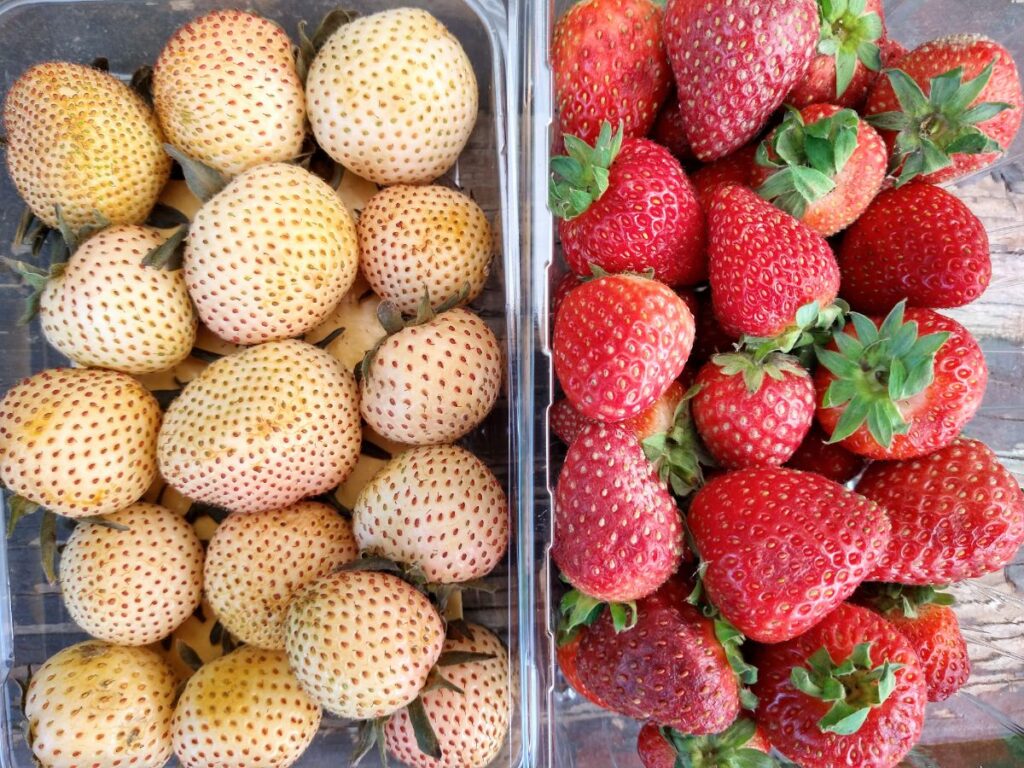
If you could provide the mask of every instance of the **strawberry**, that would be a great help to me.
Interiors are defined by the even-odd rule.
[[[87,756],[88,765],[109,768],[125,765],[126,755],[137,768],[161,768],[172,755],[171,721],[176,691],[176,681],[168,665],[149,649],[114,646],[98,640],[89,640],[64,648],[35,670],[28,684],[24,707],[27,741],[38,764],[52,768],[76,768],[83,765],[82,756]]]
[[[384,438],[411,445],[429,445],[454,441],[476,428],[491,411],[498,397],[502,381],[502,357],[497,338],[484,321],[469,310],[457,308],[435,314],[424,306],[416,319],[403,328],[394,306],[385,302],[384,324],[391,334],[366,356],[362,370],[361,412],[368,425]]]
[[[590,275],[595,267],[609,273],[653,271],[655,278],[670,285],[692,285],[706,278],[706,263],[704,255],[704,221],[693,185],[669,150],[646,139],[622,139],[622,129],[613,137],[610,124],[605,123],[593,147],[566,133],[565,143],[569,156],[553,157],[549,207],[560,220],[558,227],[564,255],[570,269],[580,275]]]
[[[693,316],[683,300],[663,284],[637,276],[603,276],[579,286],[565,299],[555,320],[553,350],[555,372],[570,402],[588,418],[604,421],[620,421],[640,414],[660,398],[681,373],[691,350],[694,333]]]
[[[645,768],[676,768],[678,760],[682,760],[684,765],[697,765],[709,768],[732,768],[737,765],[752,768],[773,768],[777,765],[768,755],[770,748],[762,732],[751,719],[739,718],[722,733],[705,736],[692,736],[682,734],[670,728],[659,728],[655,723],[647,722],[638,733],[637,751]]]
[[[908,54],[908,50],[899,42],[890,37],[885,37],[879,44],[883,66],[887,68],[898,68],[900,61]],[[876,81],[880,73],[875,75]]]
[[[60,368],[40,372],[12,386],[0,403],[0,479],[7,489],[53,512],[75,518],[113,513],[137,501],[151,484],[157,471],[156,452],[157,431],[160,425],[160,408],[155,398],[134,379],[126,374],[103,370]]]
[[[700,167],[693,173],[692,178],[702,210],[708,213],[714,192],[721,186],[734,184],[748,187],[752,186],[758,143],[753,143],[738,149],[732,153]]]
[[[418,744],[411,715],[404,709],[389,719],[385,728],[387,747],[394,756],[412,768],[484,768],[491,764],[505,743],[509,728],[511,696],[508,653],[497,636],[480,625],[466,624],[464,630],[465,637],[450,637],[446,640],[439,665],[441,676],[458,690],[441,687],[421,694],[422,708],[435,733],[441,758],[436,759],[424,753]],[[461,654],[482,654],[490,657],[455,664]]]
[[[893,536],[888,550],[871,576],[874,580],[921,585],[945,583],[978,577],[1002,568],[1011,562],[1024,540],[1024,495],[1014,477],[1005,469],[991,450],[978,441],[962,438],[932,454],[906,462],[871,464],[858,485],[858,491],[885,508],[893,522]]]
[[[785,466],[797,470],[816,473],[839,484],[845,484],[859,475],[866,463],[864,458],[848,451],[840,444],[828,442],[828,438],[817,425],[813,424],[806,437],[791,458],[786,462]]]
[[[295,763],[309,746],[321,722],[321,709],[300,687],[283,652],[244,646],[203,666],[186,683],[175,707],[172,726],[174,751],[182,768],[223,768],[249,766],[261,768],[287,768]]]
[[[473,66],[458,39],[434,16],[422,9],[397,8],[364,16],[341,26],[324,43],[310,65],[306,85],[306,102],[309,120],[317,142],[338,164],[379,185],[430,183],[452,168],[467,142],[477,119],[479,93]],[[415,72],[415,86],[409,81]]]
[[[807,768],[894,768],[918,740],[923,726],[927,698],[923,669],[912,647],[895,628],[867,608],[842,604],[817,626],[801,636],[784,643],[763,647],[755,659],[761,675],[754,689],[760,703],[755,717],[773,746],[786,757]]]
[[[555,497],[555,519],[552,556],[567,580],[584,595],[601,602],[629,603],[654,592],[677,570],[684,557],[683,531],[679,511],[633,434],[620,427],[595,424],[585,428],[570,447],[558,481]]]
[[[881,49],[886,33],[882,0],[818,0],[821,29],[816,51],[806,75],[800,80],[789,94],[787,102],[799,110],[816,103],[835,104],[841,107],[856,108],[863,102],[868,90],[884,63]]]
[[[817,419],[832,442],[841,442],[846,449],[868,458],[892,460],[925,456],[950,444],[981,405],[988,379],[987,365],[979,345],[967,329],[955,321],[926,309],[905,309],[902,302],[881,322],[853,312],[851,321],[826,349],[817,349],[820,365],[814,378],[819,400]]]
[[[899,186],[919,177],[930,184],[949,181],[986,167],[998,160],[1012,144],[1021,124],[1024,106],[1019,75],[1011,54],[1002,46],[981,36],[959,35],[929,42],[916,48],[899,61],[899,69],[889,70],[872,86],[864,110],[866,118],[880,130],[892,153],[894,170],[899,172]]]
[[[284,649],[284,624],[288,601],[295,592],[357,557],[358,549],[350,522],[326,504],[303,501],[283,509],[228,516],[216,529],[208,545],[204,569],[204,587],[207,600],[226,631],[243,643],[270,650]]]
[[[814,230],[827,237],[844,229],[858,219],[881,189],[886,175],[888,155],[886,146],[876,131],[853,111],[828,104],[816,104],[799,111],[791,110],[781,125],[759,147],[752,182],[758,193]]]
[[[60,560],[60,585],[65,604],[73,620],[92,636],[121,645],[142,646],[161,640],[188,618],[201,602],[204,550],[193,528],[181,515],[157,504],[137,503],[104,517],[101,522],[77,524],[68,540]]]
[[[667,432],[672,428],[676,411],[685,394],[683,387],[677,382],[673,382],[665,392],[651,407],[639,414],[617,425],[635,434],[638,441],[642,443],[649,438]],[[567,445],[571,445],[585,427],[596,422],[584,416],[567,400],[563,399],[553,404],[549,413],[550,424],[552,432]]]
[[[775,353],[760,361],[750,354],[737,353],[715,355],[700,371],[695,381],[697,392],[692,401],[693,420],[709,452],[719,465],[732,469],[754,466],[779,466],[791,457],[806,435],[814,419],[815,393],[811,377],[795,358]]]
[[[663,47],[661,34],[662,8],[651,0],[584,0],[571,6],[558,20],[554,28],[551,45],[551,65],[555,81],[555,95],[561,131],[590,143],[596,139],[604,122],[622,126],[627,138],[643,137],[651,128],[670,87],[671,75]]]
[[[460,295],[462,303],[473,301],[482,291],[488,275],[493,249],[491,228],[483,211],[470,197],[446,187],[396,185],[377,192],[364,206],[358,220],[358,233],[361,270],[371,287],[382,299],[393,301],[403,313],[414,315],[426,291],[433,300],[441,302]]]
[[[289,603],[285,627],[285,644],[289,662],[304,691],[329,712],[352,720],[385,717],[408,705],[419,694],[442,651],[445,633],[441,619],[426,596],[393,574],[341,570],[311,584],[297,593]]]
[[[235,511],[254,512],[280,508],[335,487],[348,475],[358,458],[361,441],[357,389],[354,377],[327,353],[303,342],[292,340],[258,345],[218,360],[185,386],[166,412],[160,432],[157,449],[161,473],[167,482],[189,498]]]
[[[797,312],[806,306],[816,304],[819,313],[832,306],[839,290],[839,272],[833,252],[822,236],[760,198],[751,190],[738,186],[722,186],[713,193],[708,211],[710,283],[715,316],[727,333],[759,337],[775,337],[802,323]]]
[[[636,625],[627,632],[617,632],[610,611],[605,611],[582,637],[577,660],[578,675],[585,686],[617,713],[671,727],[683,733],[698,735],[718,733],[734,721],[740,710],[739,685],[723,647],[716,636],[714,622],[685,601],[686,589],[671,581],[659,592],[638,602]]]
[[[489,468],[477,457],[459,446],[443,445],[412,448],[393,457],[361,491],[352,512],[353,531],[360,550],[416,568],[428,582],[449,584],[469,581],[486,576],[507,552],[509,534],[508,503],[501,485]]]
[[[315,175],[296,165],[278,163],[258,166],[238,176],[199,210],[190,228],[184,256],[184,276],[202,323],[223,339],[236,344],[250,345],[302,335],[322,322],[354,282],[360,262],[355,224],[333,189]]]
[[[64,62],[47,62],[33,67],[21,75],[8,92],[3,109],[8,170],[18,192],[35,215],[50,227],[59,227],[59,216],[73,232],[102,220],[114,224],[141,224],[149,214],[170,174],[171,161],[162,148],[163,136],[152,112],[140,96],[108,73],[81,65]]]
[[[695,496],[687,522],[705,569],[703,580],[708,598],[741,633],[758,642],[773,643],[796,637],[811,628],[851,594],[864,579],[871,575],[890,541],[890,524],[881,506],[820,476],[782,468],[757,468],[728,473],[710,480]]]
[[[902,299],[906,299],[909,306],[936,308],[964,306],[978,299],[988,287],[992,274],[989,239],[984,225],[958,197],[936,186],[915,182],[881,194],[847,233],[837,254],[842,276],[842,296],[856,308],[868,313],[886,313]]]
[[[551,299],[550,301],[552,316],[556,316],[565,298],[577,287],[586,281],[578,275],[572,272],[568,272],[559,279],[551,293]]]
[[[562,637],[556,649],[556,658],[559,668],[566,680],[575,691],[592,703],[602,708],[607,708],[603,701],[592,693],[582,682],[579,677],[577,662],[580,645],[584,635],[588,630],[587,625],[579,625],[568,639]]]
[[[217,10],[190,21],[173,34],[161,52],[153,70],[152,85],[154,106],[169,142],[185,154],[231,176],[262,163],[288,161],[300,155],[305,135],[305,106],[302,83],[297,73],[290,38],[277,24],[261,16],[238,10]]]
[[[728,6],[699,0],[669,0],[663,24],[665,45],[678,88],[683,123],[695,155],[704,162],[726,156],[754,138],[808,69],[818,38],[818,12],[814,0],[737,0]]]
[[[862,589],[857,598],[858,602],[879,612],[906,638],[921,662],[928,691],[928,701],[945,701],[960,689],[969,678],[971,667],[968,651],[955,611],[950,607],[954,602],[952,595],[937,591],[930,586],[914,587],[874,584],[870,590]]]
[[[46,281],[28,301],[37,301],[41,327],[48,342],[69,359],[84,367],[93,366],[137,374],[149,373],[173,368],[186,358],[194,345],[198,320],[181,270],[150,267],[144,261],[146,255],[166,240],[160,233],[147,227],[127,225],[105,228],[80,245],[66,263],[57,265],[46,274],[21,262],[12,263],[31,285],[38,285],[37,277]]]
[[[695,159],[686,134],[682,119],[677,91],[673,88],[670,92],[655,121],[649,135],[651,139],[665,147],[682,163],[690,162]]]

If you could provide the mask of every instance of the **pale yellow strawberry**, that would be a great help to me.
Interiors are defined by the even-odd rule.
[[[435,306],[463,293],[462,303],[473,301],[481,292],[487,279],[493,249],[491,228],[484,213],[471,198],[447,187],[395,185],[376,194],[363,209],[358,224],[361,269],[374,291],[383,299],[393,301],[405,314],[414,314],[427,293]]]
[[[0,479],[9,490],[54,512],[71,517],[107,514],[121,509],[141,498],[156,476],[156,444],[161,415],[157,400],[130,375],[106,370],[61,368],[42,371],[16,384],[0,402]]]
[[[55,207],[60,206],[64,220],[75,230],[97,222],[97,214],[114,224],[137,224],[145,221],[169,175],[172,162],[162,149],[163,135],[150,108],[135,92],[112,76],[93,68],[67,62],[49,62],[33,66],[14,83],[4,103],[4,123],[7,140],[6,154],[9,172],[18,190],[35,215],[52,228],[58,225]]]
[[[382,185],[431,182],[446,172],[456,161],[465,146],[474,127],[478,109],[478,89],[474,70],[460,43],[439,20],[423,9],[400,8],[364,16],[339,28],[322,47],[310,67],[306,85],[307,112],[317,141],[335,161],[365,178]]]
[[[123,768],[161,768],[172,754],[171,724],[177,683],[167,664],[149,649],[114,646],[98,640],[90,640],[66,648],[50,658],[34,672],[27,689],[24,714],[28,724],[28,741],[34,756],[44,768]]]
[[[273,163],[252,168],[239,176],[198,211],[192,223],[185,252],[184,275],[203,324],[224,339],[237,344],[253,344],[301,336],[324,321],[355,280],[358,268],[358,249],[355,224],[332,188],[313,174],[296,165]]]
[[[290,38],[277,24],[260,16],[237,10],[217,10],[193,20],[174,33],[159,56],[153,72],[153,95],[157,114],[170,142],[191,157],[231,176],[262,163],[291,160],[301,152],[305,131],[305,112],[303,88],[296,71]]]

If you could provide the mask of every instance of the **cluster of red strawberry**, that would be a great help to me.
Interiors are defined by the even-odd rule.
[[[959,435],[982,401],[989,374],[980,347],[967,328],[936,311],[977,300],[991,279],[986,229],[960,200],[935,185],[991,165],[1012,142],[1022,122],[1022,97],[1017,67],[1005,49],[991,40],[958,35],[906,50],[887,36],[881,0],[669,0],[664,12],[650,0],[584,0],[558,20],[552,56],[565,153],[553,158],[550,200],[570,273],[554,292],[553,366],[566,398],[550,410],[551,430],[570,446],[557,484],[552,556],[568,585],[558,658],[572,687],[601,707],[645,721],[638,747],[645,765],[774,766],[768,745],[805,768],[896,766],[920,737],[927,703],[953,695],[970,674],[966,646],[942,586],[1006,566],[1024,541],[1024,493],[988,447]]]

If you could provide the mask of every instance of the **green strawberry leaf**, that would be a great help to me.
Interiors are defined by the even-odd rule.
[[[882,38],[884,30],[881,18],[876,12],[866,12],[866,3],[862,0],[819,0],[820,37],[817,49],[820,54],[834,57],[836,66],[836,98],[842,97],[847,90],[854,76],[858,61],[874,71],[881,69],[881,60],[878,42]]]
[[[208,201],[227,186],[229,179],[219,171],[200,161],[191,157],[173,145],[166,143],[163,146],[166,153],[181,166],[187,187],[198,199],[204,203]]]
[[[718,734],[699,736],[683,734],[669,727],[662,727],[660,731],[663,737],[677,754],[677,765],[686,768],[698,768],[702,766],[721,766],[725,768],[778,768],[778,763],[769,755],[747,746],[754,737],[757,726],[751,718],[740,716],[729,728]]]
[[[495,654],[489,653],[482,653],[467,651],[446,651],[441,654],[437,662],[437,667],[444,667],[492,660],[496,658]]]
[[[609,183],[609,171],[621,148],[623,137],[623,129],[621,125],[614,134],[611,124],[606,121],[602,125],[599,135],[593,146],[572,135],[564,135],[564,142],[567,155],[553,157],[550,164],[551,176],[549,186],[549,209],[557,217],[568,221],[583,214],[607,190]]]
[[[179,210],[171,206],[158,202],[151,211],[145,223],[148,226],[160,229],[171,229],[189,223],[189,218]]]
[[[690,402],[700,389],[696,386],[686,393],[676,408],[670,429],[666,432],[651,436],[641,443],[646,457],[658,473],[659,477],[678,498],[685,498],[704,485],[703,466],[714,466],[714,462],[701,442],[691,417]]]
[[[6,535],[8,539],[12,536],[15,529],[19,521],[23,518],[31,515],[43,508],[40,505],[25,498],[19,495],[12,495],[7,498],[8,517],[6,529]]]
[[[146,267],[172,271],[181,269],[183,265],[185,246],[185,241],[189,232],[189,224],[185,223],[178,226],[166,240],[148,252],[141,263]]]
[[[382,768],[389,768],[389,762],[384,728],[389,718],[383,717],[358,722],[357,739],[350,761],[350,766],[357,766],[364,757],[376,746],[378,750],[378,755]]]
[[[417,696],[407,707],[407,711],[414,733],[418,749],[424,754],[438,761],[442,756],[439,742],[425,710],[421,697]]]
[[[916,586],[888,583],[870,583],[862,586],[857,593],[857,600],[885,616],[900,616],[911,619],[917,618],[920,609],[928,605],[952,606],[955,602],[954,596],[944,591],[945,585]]]

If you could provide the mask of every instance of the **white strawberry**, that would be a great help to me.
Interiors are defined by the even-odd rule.
[[[181,516],[158,504],[136,503],[95,523],[81,522],[72,532],[60,560],[60,585],[65,604],[73,620],[92,636],[120,645],[139,646],[155,642],[168,635],[190,615],[200,603],[202,591],[203,548],[191,525]]]
[[[504,491],[495,476],[479,458],[458,446],[444,445],[409,449],[393,458],[361,492],[353,510],[353,530],[360,549],[419,569],[430,583],[455,583],[479,578],[488,574],[508,550],[508,506]]]
[[[175,707],[172,726],[174,752],[183,768],[286,768],[296,762],[307,749],[319,726],[321,718],[320,708],[304,693],[288,666],[284,653],[245,646],[202,666],[187,682]]]
[[[432,300],[443,302],[462,293],[464,302],[472,301],[481,293],[487,278],[493,249],[491,228],[484,213],[472,199],[447,187],[396,185],[385,189],[374,196],[363,209],[358,224],[361,268],[372,288],[383,299],[393,301],[403,313],[414,314],[427,291]]]
[[[498,754],[505,742],[508,733],[511,703],[508,654],[501,642],[493,633],[479,625],[465,624],[462,631],[467,637],[453,636],[446,639],[438,670],[445,680],[459,689],[462,693],[442,687],[421,694],[423,708],[436,736],[442,758],[436,759],[423,753],[418,745],[409,713],[403,710],[390,718],[385,728],[387,747],[401,761],[412,768],[485,768]],[[446,664],[446,657],[454,659],[463,653],[491,655],[491,659],[479,659],[457,664]]]
[[[71,517],[102,515],[122,509],[140,498],[156,476],[156,445],[161,413],[155,398],[129,375],[106,370],[61,368],[42,371],[14,385],[0,403],[0,481],[13,492],[54,512]]]
[[[335,31],[317,54],[310,67],[306,84],[307,111],[317,142],[337,162],[359,175],[382,185],[427,183],[439,177],[455,163],[471,134],[478,112],[478,88],[472,65],[458,40],[433,15],[422,9],[398,8],[356,19]]]
[[[152,112],[139,95],[112,76],[97,69],[67,62],[48,62],[34,66],[19,77],[5,99],[3,116],[7,142],[6,153],[9,172],[17,189],[35,215],[50,227],[58,227],[57,205],[72,231],[97,223],[97,215],[114,224],[140,224],[146,219],[169,175],[172,162],[162,149],[163,135]]]
[[[258,345],[214,362],[186,387],[168,408],[158,439],[159,464],[162,476],[180,492],[194,500],[242,512],[254,512],[280,508],[335,487],[350,472],[358,457],[361,440],[357,389],[354,376],[327,353],[304,342],[289,340]]]
[[[332,714],[355,719],[371,719],[389,715],[413,701],[422,688],[443,647],[444,628],[440,617],[426,596],[398,577],[387,573],[342,570],[313,583],[293,596],[286,617],[286,650],[291,667],[309,695]]]
[[[261,163],[290,160],[300,154],[305,134],[305,111],[303,87],[296,71],[291,42],[287,34],[275,23],[258,15],[237,10],[217,10],[193,20],[177,30],[165,46],[154,67],[152,84],[155,109],[169,141],[189,156],[231,176]]]
[[[358,246],[354,222],[330,186],[299,166],[277,163],[258,166],[238,176],[199,210],[190,227],[184,260],[184,276],[202,322],[220,337],[237,344],[252,344],[300,336],[322,322],[354,282],[358,268]]]
[[[452,442],[476,428],[493,408],[499,394],[502,375],[502,355],[495,335],[479,316],[463,308],[455,308],[419,324],[412,324],[386,338],[375,352],[371,352],[364,367],[361,409],[363,417],[372,428],[386,438],[410,445],[428,445]]]
[[[28,685],[25,701],[25,716],[28,722],[28,741],[34,756],[44,768],[122,768],[161,768],[172,753],[171,724],[177,682],[167,664],[150,650],[116,646],[97,640],[90,640],[63,649],[36,670]]]
[[[284,622],[288,599],[300,588],[327,575],[335,568],[354,559],[358,554],[351,523],[326,504],[305,501],[283,509],[256,513],[231,515],[218,527],[209,544],[205,564],[204,577],[207,599],[225,628],[240,641],[263,648],[279,650],[284,648]]]

